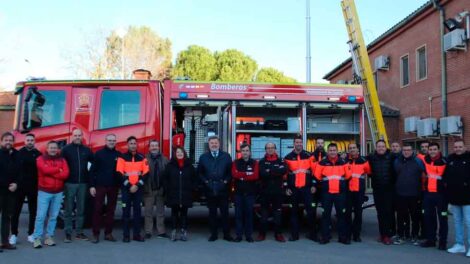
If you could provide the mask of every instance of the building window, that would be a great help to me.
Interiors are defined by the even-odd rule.
[[[409,55],[405,55],[400,58],[400,83],[401,87],[403,87],[408,86],[410,82],[409,65]]]
[[[139,91],[103,91],[101,99],[100,118],[99,125],[99,129],[104,129],[135,124],[139,123],[140,120],[141,110],[140,106],[141,96]]]
[[[25,100],[23,122],[23,128],[27,130],[35,128],[43,127],[61,124],[65,123],[65,99],[66,95],[65,91],[51,90],[44,90],[30,89],[29,95]]]
[[[378,75],[378,71],[375,71],[373,74],[375,84],[376,88],[376,92],[377,91],[379,90]]]
[[[427,55],[426,46],[422,46],[416,50],[416,71],[417,79],[418,81],[423,80],[427,78]]]

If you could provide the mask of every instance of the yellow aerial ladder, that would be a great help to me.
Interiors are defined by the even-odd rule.
[[[349,45],[352,61],[355,82],[363,85],[365,106],[372,137],[373,141],[375,142],[380,139],[384,139],[388,148],[389,144],[381,109],[374,78],[366,46],[363,38],[358,16],[354,0],[342,0],[341,3],[344,17],[349,37],[348,45]]]

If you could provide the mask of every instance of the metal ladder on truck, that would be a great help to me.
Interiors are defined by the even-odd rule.
[[[349,37],[348,43],[351,55],[355,82],[363,85],[364,93],[364,100],[368,122],[370,127],[373,143],[380,139],[384,140],[388,149],[389,144],[378,96],[375,82],[366,46],[363,37],[354,0],[342,0],[341,3],[343,13]]]

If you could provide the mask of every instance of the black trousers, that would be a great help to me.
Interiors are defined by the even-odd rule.
[[[337,224],[338,235],[340,239],[346,238],[346,223],[345,219],[346,203],[346,193],[339,193],[333,194],[323,191],[321,197],[323,209],[321,224],[321,231],[322,239],[326,240],[330,240],[331,238],[330,228],[331,224],[331,214],[334,205],[338,221]]]
[[[439,243],[444,245],[447,243],[448,229],[448,214],[447,212],[448,204],[443,194],[439,193],[430,193],[426,192],[424,195],[423,205],[424,211],[424,219],[425,235],[427,240],[432,241],[436,241],[437,219],[439,223]]]
[[[16,198],[14,193],[10,192],[7,187],[0,187],[0,203],[1,225],[1,240],[2,244],[7,244],[9,240],[10,228],[11,219],[13,215],[14,211],[15,203]]]
[[[220,211],[222,228],[223,230],[224,236],[230,235],[229,218],[229,205],[228,196],[211,196],[207,198],[207,203],[209,211],[209,219],[210,231],[212,236],[218,236],[218,227],[219,223],[217,215],[218,210]]]
[[[352,238],[350,237],[356,238],[360,237],[360,235],[362,228],[362,215],[363,211],[362,207],[364,200],[365,193],[363,189],[362,191],[353,192],[349,191],[347,194],[346,220],[347,231],[346,238]]]
[[[260,234],[266,235],[268,228],[268,222],[269,212],[271,208],[274,221],[274,230],[275,234],[281,234],[282,232],[281,219],[282,215],[282,211],[281,211],[283,195],[281,194],[262,194],[260,203],[261,207]]]
[[[395,220],[394,222],[395,215],[394,210],[394,201],[395,191],[393,186],[387,186],[380,188],[374,188],[373,193],[374,201],[377,212],[377,215],[379,227],[379,232],[381,237],[391,237],[393,234]]]
[[[31,235],[34,231],[34,227],[36,216],[37,206],[37,202],[38,190],[35,188],[20,188],[16,192],[16,200],[15,204],[14,213],[11,222],[11,233],[14,235],[18,235],[18,231],[19,221],[25,199],[27,198],[29,218],[28,229],[28,235]]]
[[[187,229],[187,217],[188,207],[182,206],[172,206],[171,209],[171,217],[172,229],[179,229],[177,228],[183,229]]]
[[[300,225],[299,220],[299,205],[303,204],[305,209],[309,233],[307,234],[312,237],[317,236],[316,223],[316,216],[317,204],[314,198],[314,194],[311,193],[310,187],[305,187],[301,188],[291,188],[292,194],[290,197],[291,213],[290,211],[291,233],[292,238],[298,238],[299,236]]]
[[[396,195],[397,217],[397,235],[403,238],[410,238],[410,227],[411,229],[411,237],[417,238],[419,233],[419,210],[418,203],[419,197],[407,197]]]

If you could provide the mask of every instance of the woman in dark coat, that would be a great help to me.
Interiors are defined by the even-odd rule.
[[[166,204],[171,210],[172,229],[171,238],[172,242],[177,240],[177,229],[180,229],[179,235],[180,235],[179,239],[183,241],[187,241],[187,214],[188,208],[192,207],[192,200],[193,188],[196,184],[196,175],[195,170],[189,159],[188,159],[184,148],[178,147],[176,149],[173,157],[165,169],[166,187]]]

